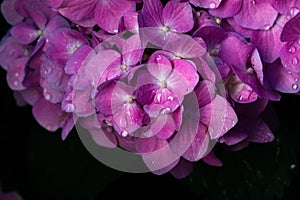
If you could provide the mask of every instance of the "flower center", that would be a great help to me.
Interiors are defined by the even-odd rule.
[[[170,31],[170,28],[167,26],[163,26],[161,29],[162,31],[166,33]]]
[[[123,65],[120,66],[121,71],[122,70],[126,70],[127,68],[127,66],[123,64]]]
[[[134,102],[134,100],[130,95],[127,99],[127,103],[129,104],[133,104]]]
[[[43,30],[41,29],[40,28],[37,32],[38,36],[44,35],[43,34]]]
[[[166,88],[167,86],[167,85],[166,81],[161,81],[160,80],[159,85],[161,88]]]

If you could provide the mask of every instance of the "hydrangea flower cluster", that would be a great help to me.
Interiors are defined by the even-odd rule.
[[[11,27],[0,43],[0,64],[7,72],[7,80],[9,87],[13,90],[18,104],[32,106],[32,113],[39,124],[49,131],[56,131],[62,129],[61,136],[64,141],[77,123],[87,129],[97,144],[112,148],[118,147],[130,152],[141,154],[149,170],[156,174],[172,173],[176,178],[183,178],[192,171],[194,163],[201,160],[210,165],[221,166],[223,162],[213,153],[215,144],[221,144],[235,150],[245,147],[251,142],[263,143],[272,141],[274,137],[268,125],[261,117],[269,101],[279,101],[281,93],[299,94],[300,87],[300,38],[300,2],[296,0],[173,0],[166,1],[154,0],[4,0],[1,5],[1,12]]]

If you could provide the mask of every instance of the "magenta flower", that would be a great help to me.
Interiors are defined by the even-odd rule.
[[[193,28],[194,24],[192,10],[191,6],[187,3],[180,3],[176,0],[172,0],[167,3],[164,8],[162,4],[159,0],[145,0],[142,10],[142,16],[143,26],[146,27],[143,32],[148,40],[154,44],[158,46],[162,46],[171,38],[176,37],[176,34],[181,33],[185,33],[189,31]]]
[[[183,100],[184,95],[190,93],[194,88],[198,82],[199,78],[195,66],[191,63],[185,60],[181,59],[170,60],[166,57],[162,55],[157,55],[151,57],[147,65],[147,71],[141,71],[138,75],[138,88],[136,93],[137,101],[143,105],[147,113],[151,116],[157,116],[161,113],[170,113],[175,111],[179,107]]]

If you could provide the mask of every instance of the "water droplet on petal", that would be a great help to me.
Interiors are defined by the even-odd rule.
[[[243,99],[243,96],[241,94],[238,99],[240,101],[244,100]]]
[[[171,109],[169,108],[166,108],[162,109],[160,113],[163,114],[167,114],[171,112]]]
[[[216,8],[216,3],[212,2],[210,3],[209,4],[209,8],[212,9]]]
[[[266,30],[269,30],[271,27],[271,25],[267,24],[263,27],[265,31]]]
[[[296,165],[294,164],[293,163],[290,167],[292,170],[296,168]]]
[[[126,137],[129,133],[125,130],[121,132],[121,136],[124,137]]]
[[[256,4],[255,0],[252,0],[251,3],[251,4],[255,5]]]
[[[292,53],[292,54],[296,52],[296,48],[293,46],[291,46],[288,51],[288,52]]]
[[[292,63],[293,65],[297,65],[299,62],[297,58],[295,57],[293,58],[292,59]]]
[[[225,120],[223,116],[220,116],[221,122],[224,122]]]
[[[64,110],[67,112],[74,112],[75,108],[74,104],[70,103],[69,103],[64,106]]]
[[[291,71],[287,71],[288,74],[292,74],[292,72]]]
[[[14,86],[18,86],[19,84],[19,82],[18,81],[14,81],[13,84]]]
[[[19,73],[17,71],[15,74],[15,77],[19,77]]]
[[[298,84],[293,84],[292,87],[295,91],[296,90],[298,89]]]
[[[44,97],[47,101],[51,100],[52,96],[51,98],[51,94],[47,93],[46,94],[45,92]]]

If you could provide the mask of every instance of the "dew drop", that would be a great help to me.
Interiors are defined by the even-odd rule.
[[[52,96],[51,98],[51,94],[47,93],[45,93],[44,96],[47,101],[51,100]]]
[[[64,106],[64,110],[67,112],[74,112],[75,108],[74,104],[70,103],[69,103]]]
[[[251,4],[255,5],[256,4],[255,0],[252,0],[251,3]]]
[[[299,62],[297,58],[295,57],[293,58],[292,59],[292,63],[293,65],[297,65]]]
[[[122,138],[123,137],[126,137],[129,133],[125,130],[124,129],[121,133]]]
[[[241,94],[238,99],[240,101],[244,100],[243,99],[243,96]]]
[[[212,9],[216,8],[216,3],[212,2],[210,3],[209,4],[209,8]]]
[[[266,30],[269,30],[271,27],[271,25],[267,24],[263,27],[265,31]]]
[[[292,53],[292,54],[296,52],[296,48],[293,46],[291,46],[288,51],[288,52]]]
[[[291,71],[287,71],[288,74],[292,74],[292,72]]]
[[[293,163],[290,167],[292,170],[296,168],[296,165],[294,164]]]
[[[18,81],[14,81],[13,84],[14,86],[18,86],[19,84],[19,82]]]
[[[162,109],[160,113],[163,114],[167,114],[171,112],[171,109],[167,107],[167,108]]]
[[[295,91],[296,90],[298,89],[298,84],[293,84],[292,87]]]
[[[225,120],[223,116],[220,116],[221,122],[225,122]]]
[[[19,77],[19,73],[17,71],[15,74],[15,77]]]

